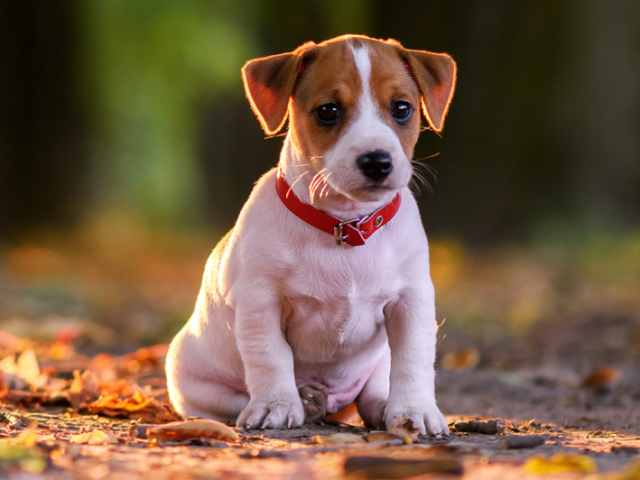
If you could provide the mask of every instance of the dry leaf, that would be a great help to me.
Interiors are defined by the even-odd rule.
[[[150,440],[155,440],[159,442],[170,441],[175,441],[198,438],[209,438],[226,441],[238,441],[239,437],[234,431],[223,423],[212,420],[194,420],[190,421],[172,423],[147,430],[147,438]]]
[[[365,441],[369,443],[379,442],[383,443],[396,444],[401,444],[405,443],[404,439],[397,435],[387,432],[374,432],[370,434],[365,436],[364,437]]]
[[[589,388],[601,393],[606,393],[611,392],[621,379],[621,372],[616,368],[608,366],[603,366],[592,371],[582,380],[582,386]]]
[[[37,428],[28,428],[20,433],[20,434],[11,441],[15,445],[19,445],[27,447],[31,447],[36,444],[37,436]]]
[[[505,420],[498,418],[484,421],[471,420],[467,422],[455,422],[454,427],[457,432],[462,432],[477,433],[489,435],[501,434],[505,431],[507,424]]]
[[[310,438],[318,444],[330,446],[339,445],[343,445],[349,443],[365,443],[365,439],[361,436],[355,434],[347,433],[338,433],[334,434],[321,436],[316,435]]]
[[[12,354],[0,361],[0,370],[3,374],[3,383],[10,388],[21,390],[26,389],[27,384],[34,384],[40,375],[40,371],[34,350],[32,349],[27,349],[18,356],[17,361]]]
[[[125,399],[119,398],[118,393],[107,394],[103,394],[94,402],[87,405],[82,405],[91,413],[100,413],[102,409],[115,411],[130,412],[135,412],[143,409],[155,401],[151,398],[147,397],[139,391],[136,391],[133,396]]]
[[[551,474],[568,472],[593,473],[597,473],[597,466],[594,460],[589,456],[577,454],[561,454],[559,453],[549,458],[538,456],[533,456],[525,463],[524,468],[526,472],[538,474]]]
[[[441,361],[441,365],[443,369],[465,370],[474,368],[478,365],[480,358],[479,352],[475,347],[470,347],[459,351],[446,354]]]
[[[519,436],[515,435],[511,435],[502,438],[502,445],[504,449],[527,449],[534,448],[538,446],[543,445],[545,441],[544,437],[535,435],[527,435]]]
[[[67,397],[70,403],[75,410],[79,409],[80,405],[93,402],[100,397],[99,383],[97,378],[94,373],[88,370],[80,374],[80,370],[76,370],[73,372],[74,378],[69,389],[64,393]]]
[[[605,477],[608,480],[640,480],[640,460],[630,461],[625,468],[614,473],[609,476]]]
[[[417,441],[420,433],[418,429],[414,426],[412,421],[408,419],[402,418],[397,421],[388,431],[390,433],[394,435],[398,436],[402,438],[405,444],[410,444]]]
[[[36,355],[33,349],[28,349],[21,353],[16,361],[17,369],[17,375],[32,384],[34,384],[40,375],[40,370],[36,356]]]
[[[22,445],[16,445],[5,440],[0,440],[0,461],[2,466],[3,478],[8,478],[6,472],[17,467],[27,472],[37,474],[43,472],[47,466],[47,462],[43,457],[42,452],[39,448]]]
[[[432,460],[414,460],[379,457],[356,456],[348,458],[345,462],[344,468],[346,474],[354,474],[359,478],[371,479],[392,478],[400,479],[433,473],[442,473],[460,476],[463,474],[463,466],[459,461],[450,459]]]
[[[112,433],[108,431],[98,430],[93,430],[93,431],[81,434],[71,435],[70,440],[71,443],[87,444],[91,445],[106,444],[118,444],[118,438]]]

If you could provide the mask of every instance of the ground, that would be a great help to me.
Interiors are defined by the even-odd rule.
[[[430,471],[435,479],[452,475],[470,479],[527,478],[542,475],[552,478],[602,478],[617,480],[640,478],[640,456],[640,295],[640,237],[622,239],[613,248],[606,237],[576,244],[471,251],[450,240],[432,241],[432,273],[438,294],[439,323],[437,400],[452,427],[451,436],[407,440],[388,436],[377,442],[344,443],[335,433],[349,433],[347,440],[370,438],[354,417],[346,425],[329,421],[291,430],[237,431],[240,441],[197,437],[179,441],[158,441],[146,435],[159,425],[182,421],[168,405],[163,367],[166,343],[188,316],[194,301],[206,256],[212,246],[210,240],[165,241],[162,248],[149,248],[142,237],[120,236],[120,243],[100,246],[97,234],[87,233],[80,245],[64,242],[8,248],[0,258],[0,438],[0,478],[158,478],[300,479],[365,478],[418,478]],[[463,421],[503,419],[502,428],[490,433],[463,432]],[[542,444],[523,449],[505,449],[507,438],[540,436]]]

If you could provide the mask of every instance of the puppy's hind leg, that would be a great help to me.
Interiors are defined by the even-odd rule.
[[[249,396],[245,393],[219,383],[201,380],[192,380],[180,386],[179,394],[171,394],[171,400],[177,411],[185,418],[193,416],[212,419],[228,423],[235,424],[239,415],[249,402]]]
[[[358,412],[368,428],[385,429],[384,414],[389,394],[390,362],[390,349],[387,347],[382,357],[364,386],[356,401]]]
[[[317,383],[307,383],[297,387],[302,402],[305,415],[304,423],[312,423],[324,419],[327,413],[328,391],[324,385]]]

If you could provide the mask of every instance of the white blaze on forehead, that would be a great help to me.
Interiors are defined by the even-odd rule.
[[[361,82],[362,90],[359,102],[359,116],[377,116],[377,109],[372,95],[370,86],[371,66],[371,60],[368,48],[364,45],[355,48],[351,43],[349,46],[353,54],[356,67],[358,71]]]

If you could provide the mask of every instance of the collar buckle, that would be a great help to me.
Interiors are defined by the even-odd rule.
[[[366,221],[369,216],[362,217],[350,220],[344,221],[339,223],[334,226],[334,231],[335,245],[341,246],[345,244],[347,239],[348,239],[349,235],[344,233],[343,228],[348,225],[360,232],[362,223]]]

